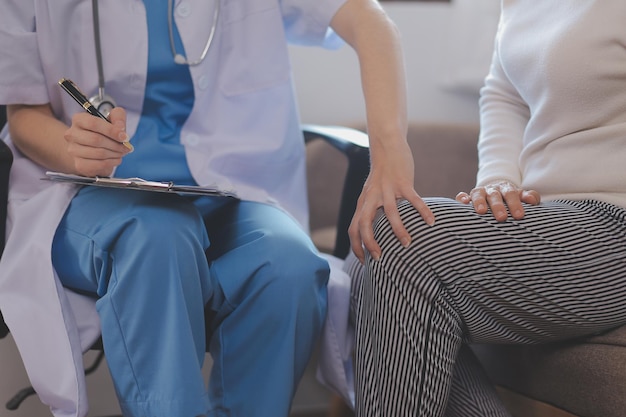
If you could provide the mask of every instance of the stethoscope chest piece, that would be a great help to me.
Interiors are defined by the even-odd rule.
[[[106,94],[97,94],[89,98],[90,103],[95,107],[96,107],[98,111],[108,118],[111,111],[116,105],[114,99],[110,95]]]

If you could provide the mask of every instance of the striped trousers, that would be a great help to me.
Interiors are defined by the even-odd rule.
[[[515,344],[547,343],[592,335],[626,323],[626,210],[609,204],[593,201],[554,201],[526,207],[526,218],[499,223],[490,215],[477,215],[471,207],[449,199],[425,199],[435,214],[437,222],[431,228],[405,200],[399,203],[400,214],[412,238],[411,246],[403,248],[395,237],[385,216],[380,213],[374,223],[375,236],[382,249],[381,260],[367,259],[361,283],[357,278],[353,287],[356,328],[355,371],[356,375],[356,412],[358,417],[436,417],[511,416],[504,408],[469,347],[470,343]],[[347,265],[354,277],[361,265],[357,261]]]

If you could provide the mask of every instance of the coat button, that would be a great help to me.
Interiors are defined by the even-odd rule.
[[[210,83],[209,78],[209,77],[204,75],[198,78],[198,87],[202,90],[204,90],[208,88]]]
[[[176,8],[176,12],[179,16],[184,17],[186,17],[190,15],[191,11],[191,7],[189,3],[182,1]]]
[[[187,134],[184,141],[184,143],[193,146],[198,144],[199,140],[198,136],[194,134]]]

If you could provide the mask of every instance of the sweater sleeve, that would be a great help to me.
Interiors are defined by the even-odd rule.
[[[508,180],[517,185],[522,184],[522,176],[519,165],[519,159],[523,144],[524,132],[529,119],[529,108],[507,76],[500,60],[498,39],[497,37],[490,69],[480,93],[480,121],[481,129],[478,145],[479,167],[477,177],[477,186],[484,185],[494,180],[501,179]]]

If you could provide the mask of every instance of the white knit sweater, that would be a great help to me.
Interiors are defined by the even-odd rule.
[[[481,185],[495,179],[508,179],[524,188],[537,190],[545,201],[559,198],[574,199],[593,199],[612,203],[626,208],[626,0],[502,0],[502,11],[491,69],[481,93],[481,133],[479,143],[480,166],[477,181]]]

